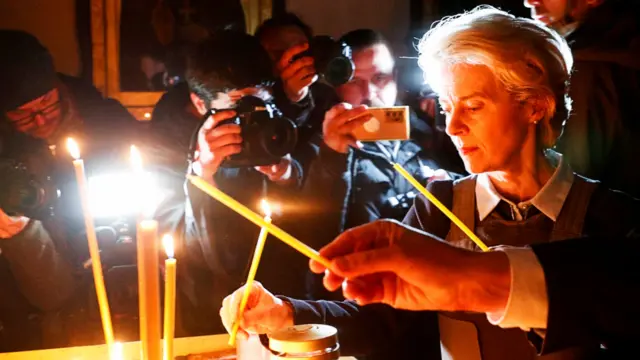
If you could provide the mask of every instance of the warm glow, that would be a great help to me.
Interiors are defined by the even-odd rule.
[[[76,160],[80,158],[80,152],[79,148],[77,144],[72,138],[68,138],[67,141],[67,147],[69,152],[72,157]]]
[[[265,216],[270,218],[272,215],[271,207],[269,203],[266,199],[262,199],[260,204],[262,211],[265,215]]]
[[[143,116],[144,116],[145,119],[151,119],[151,113],[147,112],[145,112]]]
[[[119,342],[115,342],[113,345],[111,355],[111,360],[122,360],[124,359],[123,348],[123,344]]]
[[[133,168],[136,172],[141,172],[142,170],[142,159],[141,155],[139,151],[135,145],[131,145],[130,151],[130,155],[131,161]]]
[[[162,239],[162,243],[168,258],[173,258],[174,256],[174,242],[172,236],[168,234],[165,234]]]

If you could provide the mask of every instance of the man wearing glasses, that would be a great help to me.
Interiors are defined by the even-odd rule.
[[[55,73],[51,54],[35,37],[22,31],[0,30],[0,160],[4,164],[7,159],[26,159],[46,154],[29,170],[35,173],[43,172],[64,183],[74,184],[71,160],[64,145],[65,138],[72,136],[82,144],[84,158],[102,157],[129,142],[134,133],[131,128],[136,122],[117,101],[104,99],[96,89],[78,79]],[[28,215],[0,207],[0,352],[36,349],[45,346],[65,346],[65,338],[50,338],[43,324],[49,322],[48,328],[55,328],[57,323],[49,321],[72,299],[78,285],[73,264],[77,259],[68,252],[69,239],[83,234],[81,221],[68,221],[77,209],[76,198],[71,195],[74,205],[58,200],[54,218]],[[0,193],[14,195],[13,187],[5,185],[15,175],[8,166],[0,169]],[[78,257],[82,256],[87,249],[79,249]]]

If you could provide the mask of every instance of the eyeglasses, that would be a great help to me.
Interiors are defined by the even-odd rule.
[[[37,116],[41,116],[46,118],[60,108],[60,101],[58,100],[53,103],[46,106],[46,107],[33,111],[28,115],[15,120],[11,119],[10,121],[17,127],[25,126],[35,121]]]

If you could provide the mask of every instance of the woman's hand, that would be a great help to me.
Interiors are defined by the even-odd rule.
[[[260,334],[271,332],[294,324],[293,314],[293,310],[288,303],[276,297],[266,289],[258,282],[254,282],[251,291],[242,319],[240,319],[240,325],[237,336],[243,338],[247,338],[248,332]],[[237,314],[245,289],[245,285],[224,299],[220,314],[223,324],[230,334],[234,324],[237,319]]]

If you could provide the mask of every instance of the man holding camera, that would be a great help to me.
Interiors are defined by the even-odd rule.
[[[64,346],[69,344],[60,322],[60,312],[73,297],[79,284],[75,276],[73,250],[78,250],[78,257],[88,258],[86,240],[74,244],[70,239],[82,235],[83,220],[72,216],[79,213],[79,203],[76,196],[63,190],[59,200],[57,190],[71,184],[70,189],[76,189],[71,160],[63,143],[67,136],[74,136],[83,146],[83,157],[88,158],[113,148],[116,140],[129,133],[124,125],[136,123],[125,109],[115,101],[105,100],[93,86],[83,84],[79,79],[55,73],[51,54],[35,37],[22,31],[0,30],[0,164],[2,169],[0,180],[0,352],[34,349],[46,346]],[[38,192],[37,199],[25,198],[24,188]]]
[[[293,122],[281,116],[272,102],[271,87],[273,76],[269,57],[255,37],[235,31],[222,31],[198,45],[190,55],[187,64],[187,77],[191,100],[201,119],[201,125],[195,129],[190,146],[190,172],[194,173],[253,210],[260,212],[260,199],[272,199],[275,193],[297,188],[302,174],[299,164],[288,153],[296,146]],[[206,334],[224,330],[217,314],[223,298],[246,279],[246,273],[260,229],[227,207],[211,198],[187,181],[185,192],[162,205],[157,215],[177,239],[176,256],[189,258],[181,270],[178,332],[191,335]],[[290,267],[297,262],[297,268],[304,268],[306,261],[280,242],[267,242],[257,277],[286,293],[299,293],[303,289],[304,273],[295,271]],[[282,227],[284,219],[274,209],[273,220]]]
[[[354,76],[350,81],[335,88],[342,102],[336,105],[324,114],[323,137],[319,142],[319,155],[310,168],[302,195],[305,201],[314,205],[313,211],[309,215],[310,231],[303,236],[310,239],[314,248],[323,247],[334,236],[349,228],[381,218],[402,219],[412,203],[417,191],[392,168],[392,162],[397,162],[424,184],[430,178],[456,176],[441,170],[443,162],[438,157],[432,141],[432,130],[429,125],[412,114],[410,118],[411,139],[402,141],[378,141],[361,143],[353,137],[353,132],[371,118],[367,113],[367,107],[390,107],[396,105],[398,92],[394,59],[390,46],[380,33],[368,29],[360,29],[345,34],[340,40],[351,47],[355,66]],[[335,296],[314,285],[312,290],[314,298],[323,298]]]

